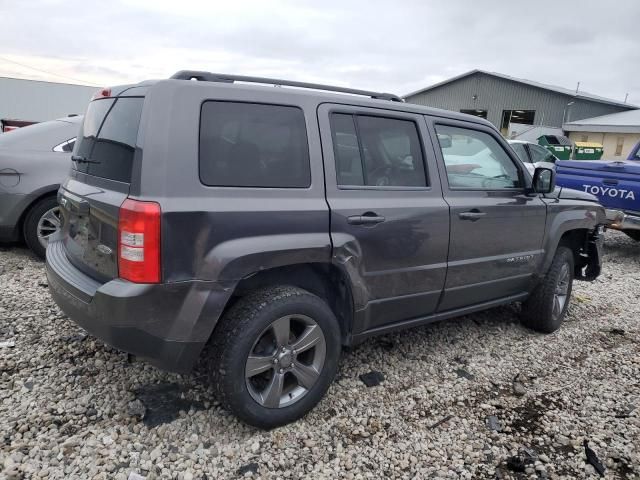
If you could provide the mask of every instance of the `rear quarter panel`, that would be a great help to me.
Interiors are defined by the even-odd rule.
[[[175,81],[159,82],[149,90],[142,119],[141,132],[144,148],[139,188],[132,184],[132,196],[160,201],[162,211],[162,260],[164,281],[171,282],[193,279],[215,281],[232,286],[241,279],[260,270],[297,263],[330,262],[329,212],[324,193],[324,180],[316,114],[317,101],[299,95],[294,99],[278,90],[253,92],[218,84]],[[298,106],[304,111],[310,150],[312,186],[302,189],[214,187],[203,185],[199,178],[198,157],[201,104],[207,100],[224,100]]]
[[[13,206],[9,209],[0,208],[0,224],[7,226],[16,224],[29,206],[38,198],[47,194],[55,194],[61,184],[67,176],[71,167],[70,154],[58,152],[49,152],[22,150],[0,150],[0,173],[0,190],[0,194],[6,198],[11,197],[11,201],[6,203]]]

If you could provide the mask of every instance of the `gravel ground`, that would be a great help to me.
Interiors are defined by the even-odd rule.
[[[188,377],[165,373],[140,362],[128,363],[126,355],[85,334],[58,311],[48,293],[43,265],[22,248],[0,250],[0,342],[14,341],[15,347],[0,343],[0,478],[125,479],[129,478],[206,479],[249,477],[276,478],[597,478],[596,469],[586,462],[584,439],[606,468],[606,478],[640,478],[640,304],[640,246],[618,232],[607,233],[604,274],[594,283],[577,282],[567,322],[559,332],[546,336],[533,333],[519,326],[516,306],[505,307],[372,340],[343,356],[339,375],[325,399],[310,415],[294,424],[265,433],[243,425],[218,405],[200,371]],[[385,379],[377,386],[367,387],[358,376],[373,371],[381,372]]]

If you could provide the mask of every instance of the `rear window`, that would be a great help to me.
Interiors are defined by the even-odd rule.
[[[289,106],[217,101],[208,101],[203,104],[201,112],[200,137],[199,172],[202,183],[209,186],[234,187],[306,188],[310,186],[311,180],[310,176],[309,155],[304,115],[301,109]]]
[[[75,155],[88,161],[73,161],[74,168],[81,172],[100,177],[130,183],[137,136],[144,98],[136,97],[123,97],[97,100],[90,103],[81,130],[81,135],[77,140]]]

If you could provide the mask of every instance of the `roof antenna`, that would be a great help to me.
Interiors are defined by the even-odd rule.
[[[627,98],[628,100],[629,93],[626,93],[624,101],[624,103],[627,103]]]
[[[579,89],[580,85],[580,82],[578,81],[576,89],[576,92],[574,93],[578,94]]]

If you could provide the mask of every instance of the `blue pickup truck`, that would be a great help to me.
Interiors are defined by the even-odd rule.
[[[621,230],[635,240],[640,241],[640,142],[632,150],[627,160],[621,161],[602,160],[592,161],[583,161],[569,160],[556,162],[557,186],[574,189],[595,195],[606,209],[611,228]]]

